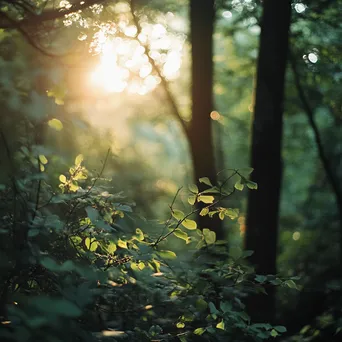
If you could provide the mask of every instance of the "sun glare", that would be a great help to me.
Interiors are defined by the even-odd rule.
[[[152,66],[146,53],[144,45],[147,44],[150,51],[150,56],[154,61],[155,65],[160,69],[162,76],[169,80],[177,78],[181,66],[184,38],[168,33],[166,27],[161,24],[142,24],[142,31],[136,40],[137,28],[126,23],[126,21],[118,24],[116,28],[105,26],[96,33],[90,47],[92,52],[100,55],[99,64],[91,71],[90,78],[91,85],[107,93],[120,93],[124,91],[134,94],[144,95],[154,90],[161,81]],[[123,34],[123,37],[118,37],[117,34],[120,30]]]

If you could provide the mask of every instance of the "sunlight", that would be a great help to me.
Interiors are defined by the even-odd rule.
[[[133,94],[144,95],[154,90],[161,81],[157,74],[146,53],[146,49],[143,45],[148,44],[150,55],[156,65],[159,69],[162,76],[169,80],[177,78],[181,67],[184,38],[179,36],[168,33],[166,27],[161,24],[142,24],[142,31],[136,39],[137,28],[122,21],[115,27],[112,25],[103,27],[94,35],[92,43],[90,45],[90,52],[100,55],[99,64],[91,71],[89,79],[91,86],[101,90],[107,93],[120,93],[124,91]],[[124,33],[122,38],[116,36],[118,32]]]

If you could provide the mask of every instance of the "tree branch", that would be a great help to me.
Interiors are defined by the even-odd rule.
[[[135,12],[135,0],[131,0],[130,3],[131,14],[135,25],[137,30],[136,38],[141,45],[145,48],[146,55],[148,58],[150,65],[151,63],[152,68],[157,74],[160,79],[166,95],[167,100],[171,108],[172,114],[175,118],[180,124],[187,138],[189,136],[189,132],[186,123],[181,116],[178,106],[172,93],[170,89],[169,84],[165,77],[163,75],[160,69],[153,58],[151,57],[149,45],[142,43],[140,39],[138,38],[140,33],[143,32],[137,16]]]
[[[91,6],[96,4],[100,4],[105,2],[108,0],[85,0],[71,5],[70,8],[62,8],[45,10],[40,14],[35,14],[29,10],[25,18],[20,21],[15,21],[14,19],[10,20],[7,15],[2,12],[0,12],[6,16],[5,22],[0,23],[0,28],[5,29],[17,29],[17,25],[23,26],[38,25],[42,23],[47,21],[51,21],[65,16],[65,15],[73,13],[78,11],[83,10]],[[8,3],[13,5],[13,1],[8,1]],[[16,24],[14,26],[13,20]]]

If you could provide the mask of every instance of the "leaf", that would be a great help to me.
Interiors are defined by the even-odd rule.
[[[127,249],[128,248],[127,246],[127,242],[120,239],[119,239],[117,243],[117,245],[121,248]]]
[[[175,259],[177,257],[175,253],[172,251],[166,250],[162,250],[158,252],[160,256],[161,257],[167,259]]]
[[[181,322],[178,322],[176,325],[177,328],[181,329],[185,327],[185,324]]]
[[[255,277],[255,281],[259,283],[264,283],[267,279],[268,278],[264,275],[256,275]]]
[[[203,208],[200,212],[200,216],[205,216],[209,213],[209,209],[210,208],[207,207]]]
[[[223,319],[221,322],[216,325],[216,328],[223,330],[224,330],[225,327]]]
[[[209,302],[209,307],[210,313],[216,315],[220,313],[219,310],[218,311],[214,303],[213,302]]]
[[[107,247],[107,249],[108,253],[113,254],[117,249],[116,244],[112,243],[110,243]]]
[[[224,212],[225,215],[229,217],[229,218],[233,220],[239,216],[239,209],[226,208]]]
[[[62,174],[59,176],[59,178],[60,182],[64,184],[67,182],[66,176]]]
[[[143,241],[144,239],[144,235],[141,229],[140,228],[136,228],[136,237],[139,241]]]
[[[252,173],[254,169],[252,168],[240,168],[242,169],[238,169],[239,174],[240,174],[245,177],[247,177]]]
[[[239,259],[242,255],[242,250],[238,247],[233,247],[235,246],[231,247],[229,253],[231,257],[235,260]]]
[[[242,257],[245,258],[249,257],[254,254],[254,251],[250,250],[245,250],[247,251],[243,251]]]
[[[194,220],[186,219],[183,222],[182,220],[182,225],[187,229],[191,230],[195,230],[197,228],[197,224]]]
[[[198,328],[194,330],[194,334],[197,335],[201,335],[206,331],[205,328]]]
[[[172,210],[172,215],[175,219],[180,220],[182,220],[185,216],[185,215],[182,211],[175,209]]]
[[[196,186],[198,185],[192,184],[189,185],[189,190],[193,193],[197,194],[199,191],[198,187]]]
[[[199,310],[201,312],[206,310],[208,306],[208,304],[203,298],[199,298],[196,302],[196,306],[197,310]]]
[[[47,158],[43,155],[39,155],[39,159],[40,163],[46,165],[48,162]]]
[[[208,245],[210,244],[214,244],[216,240],[216,233],[206,228],[203,229],[203,234],[205,241]]]
[[[55,118],[50,120],[49,119],[48,124],[49,126],[57,131],[61,131],[63,129],[63,125],[61,121]]]
[[[98,245],[98,243],[97,243],[95,238],[91,238],[87,237],[85,240],[85,246],[86,246],[88,250],[93,251],[95,251],[97,249]]]
[[[286,280],[285,282],[285,286],[286,285],[290,288],[299,290],[298,289],[298,288],[294,281],[292,280]]]
[[[241,176],[237,182],[236,182],[234,186],[235,188],[236,189],[240,191],[242,191],[244,187],[244,186]]]
[[[201,177],[203,178],[199,178],[199,182],[202,183],[206,184],[207,185],[212,187],[213,186],[211,182],[208,177]]]
[[[222,221],[223,219],[224,221],[225,215],[223,211],[220,211],[219,213],[219,217]]]
[[[277,332],[281,333],[285,333],[287,331],[286,327],[282,326],[274,326],[274,328]]]
[[[277,337],[279,335],[277,331],[274,329],[272,329],[270,333],[271,336],[273,337]]]
[[[252,181],[247,181],[247,182],[246,184],[249,189],[256,189],[254,190],[258,189],[258,187],[257,183],[256,183]]]
[[[178,228],[174,231],[174,235],[179,238],[183,240],[187,241],[188,239],[189,238],[187,233]]]
[[[208,204],[210,204],[214,202],[214,196],[204,195],[199,195],[198,197],[198,201],[201,202]]]
[[[190,205],[194,205],[196,201],[197,197],[196,195],[190,195],[188,198],[188,202]]]
[[[80,166],[80,165],[84,159],[82,154],[79,154],[75,159],[75,166]]]
[[[95,209],[89,206],[85,208],[87,215],[93,224],[94,223],[95,223],[99,216],[99,212]]]

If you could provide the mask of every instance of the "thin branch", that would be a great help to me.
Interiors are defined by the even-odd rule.
[[[318,149],[319,157],[325,170],[326,174],[331,185],[333,191],[335,195],[340,217],[342,220],[342,194],[337,176],[335,174],[327,156],[324,150],[322,139],[320,134],[319,129],[314,119],[314,110],[312,109],[302,86],[299,73],[297,67],[296,61],[291,51],[289,53],[289,58],[294,77],[294,79],[298,94],[303,106],[303,108],[307,116],[312,129],[314,133],[315,141]],[[342,221],[340,223],[342,226]]]
[[[187,137],[189,136],[189,131],[187,126],[180,113],[178,106],[172,93],[170,89],[169,84],[158,66],[155,61],[151,56],[150,49],[148,45],[143,43],[139,38],[140,33],[142,33],[142,29],[137,16],[135,12],[136,12],[135,0],[131,0],[130,8],[132,17],[135,25],[137,29],[136,38],[141,45],[145,48],[145,52],[151,65],[153,69],[157,74],[160,79],[166,95],[167,100],[171,108],[172,114],[175,118],[180,124],[184,132]]]
[[[17,28],[15,24],[22,26],[29,26],[34,25],[36,26],[44,22],[53,20],[58,19],[66,15],[83,10],[93,5],[98,4],[102,4],[108,0],[84,0],[74,4],[68,8],[62,8],[46,10],[39,14],[34,14],[30,12],[24,19],[19,22],[9,20],[8,16],[4,23],[0,23],[0,28],[7,29],[15,29]]]

